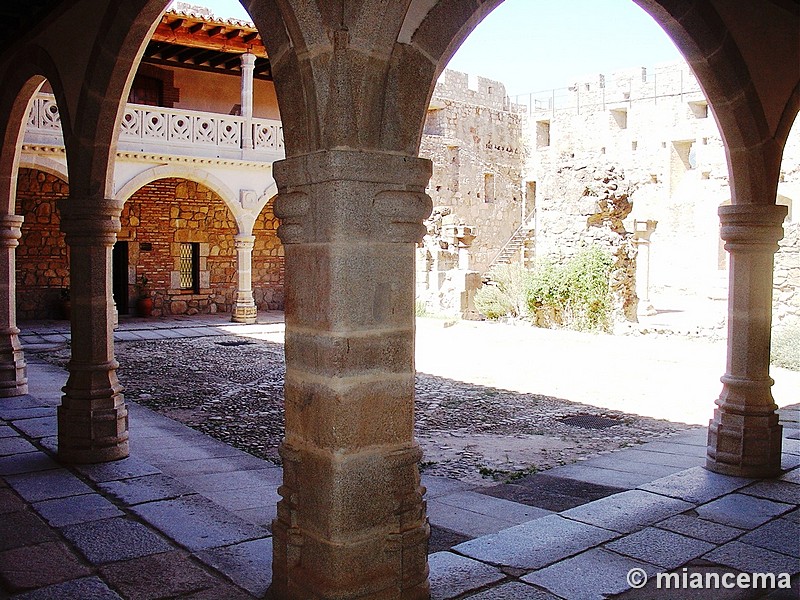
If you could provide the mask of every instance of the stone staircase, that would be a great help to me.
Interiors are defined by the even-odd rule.
[[[499,264],[510,264],[512,259],[522,248],[530,233],[534,230],[535,224],[534,214],[531,213],[509,239],[490,263],[489,269]]]

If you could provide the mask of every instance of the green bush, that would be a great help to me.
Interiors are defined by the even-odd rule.
[[[796,322],[789,325],[775,327],[772,334],[771,353],[771,364],[796,371],[800,371],[800,322]]]
[[[475,299],[476,308],[489,318],[495,319],[505,316],[533,316],[536,323],[548,326],[553,324],[580,330],[609,330],[611,323],[611,302],[609,280],[612,263],[611,255],[597,247],[590,247],[560,265],[550,260],[541,261],[533,270],[528,271],[517,265],[502,265],[488,273],[493,284],[482,287],[477,293]]]

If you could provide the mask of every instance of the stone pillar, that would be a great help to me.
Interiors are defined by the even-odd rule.
[[[121,225],[119,218],[123,205],[122,200],[70,198],[60,201],[61,227],[70,250],[71,308],[71,359],[68,365],[69,375],[58,411],[58,455],[61,460],[73,463],[91,463],[108,461],[128,457],[128,415],[116,374],[117,362],[114,358],[113,339],[112,248]]]
[[[274,175],[280,191],[274,213],[283,221],[277,233],[284,244],[286,267],[286,368],[285,391],[286,436],[281,448],[284,470],[277,516],[273,523],[274,551],[271,597],[284,599],[371,598],[413,600],[429,597],[426,549],[429,533],[418,469],[421,451],[413,435],[414,387],[414,248],[425,232],[422,222],[433,206],[424,191],[432,168],[428,160],[387,153],[334,150],[293,157],[274,164]]]
[[[650,255],[651,235],[655,231],[658,221],[654,220],[639,221],[635,219],[633,242],[637,249],[636,274],[636,292],[639,299],[637,314],[640,316],[652,316],[657,312],[653,306],[649,297],[650,275]]]
[[[15,249],[21,236],[21,227],[24,217],[17,215],[0,215],[0,397],[8,397],[28,394],[26,367],[23,351],[18,338],[19,330],[16,324],[16,284]]]
[[[787,212],[786,206],[740,204],[720,207],[721,234],[730,257],[728,321],[727,370],[722,378],[723,388],[711,421],[708,434],[707,468],[718,473],[747,477],[771,477],[779,474],[781,466],[781,427],[778,423],[777,407],[771,394],[772,379],[769,375],[773,277],[773,258],[783,234],[782,222]]]
[[[254,68],[256,56],[248,52],[241,55],[241,112],[244,119],[244,124],[242,134],[242,148],[244,151],[253,149],[253,129],[252,125],[253,109],[253,80]]]
[[[232,321],[242,323],[255,323],[257,318],[257,308],[254,300],[252,288],[252,251],[254,246],[255,236],[249,235],[237,234],[234,239],[237,257],[238,284],[235,301],[232,312]]]

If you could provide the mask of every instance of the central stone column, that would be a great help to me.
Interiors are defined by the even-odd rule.
[[[23,217],[18,215],[0,215],[0,397],[8,397],[28,394],[28,384],[24,354],[18,338],[19,330],[16,323],[16,284],[15,250],[19,242]]]
[[[274,551],[271,597],[285,599],[373,598],[407,600],[428,598],[427,543],[429,533],[418,469],[421,451],[414,438],[414,248],[425,232],[422,221],[431,211],[431,199],[423,192],[430,176],[430,161],[393,154],[336,150],[305,155],[274,163],[274,175],[280,191],[274,213],[283,221],[277,233],[285,246],[286,276],[286,369],[285,392],[286,436],[281,448],[284,470],[277,516],[273,523]]]
[[[232,312],[232,321],[242,323],[255,323],[257,319],[257,307],[254,300],[252,286],[252,252],[256,236],[250,235],[236,234],[234,240],[237,256],[238,284],[235,301]]]
[[[123,200],[70,198],[60,201],[61,226],[70,249],[71,309],[71,359],[68,364],[69,376],[58,412],[58,455],[61,460],[74,463],[91,463],[108,461],[128,457],[128,415],[116,374],[118,363],[114,358],[113,339],[114,306],[112,294],[112,248],[119,230]]]
[[[774,477],[780,473],[782,432],[771,391],[773,380],[769,375],[774,254],[783,235],[782,223],[787,213],[786,206],[745,204],[720,206],[721,234],[730,257],[727,358],[726,374],[722,377],[723,389],[709,427],[708,437],[707,468],[718,473],[753,478]]]

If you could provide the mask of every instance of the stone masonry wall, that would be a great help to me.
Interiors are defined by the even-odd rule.
[[[22,235],[16,254],[17,316],[20,320],[48,318],[62,318],[61,291],[69,288],[69,257],[64,235],[60,230],[60,216],[55,204],[58,200],[68,196],[68,185],[58,177],[36,170],[21,168],[18,175],[16,213],[25,217],[22,227]]]
[[[234,301],[238,277],[234,236],[237,232],[236,224],[221,198],[200,184],[182,179],[161,179],[141,188],[126,203],[121,216],[122,229],[117,239],[128,242],[129,260],[129,311],[133,313],[142,275],[148,279],[148,289],[154,299],[154,315],[229,312]],[[25,217],[20,244],[17,250],[17,310],[19,319],[64,318],[61,303],[62,290],[69,288],[69,257],[56,204],[59,199],[68,196],[68,185],[56,177],[36,170],[19,169],[16,212]],[[278,222],[269,203],[262,211],[255,223],[252,278],[255,301],[260,310],[283,309],[283,249],[276,234]],[[178,248],[181,242],[198,242],[200,246],[200,294],[176,288],[174,277],[177,267]],[[150,244],[150,250],[142,249],[142,243]]]
[[[420,155],[433,161],[433,173],[428,190],[435,206],[451,208],[451,220],[456,224],[465,224],[476,228],[477,237],[470,251],[470,267],[478,271],[486,271],[491,260],[520,225],[523,205],[522,192],[522,173],[525,162],[525,145],[523,137],[523,117],[511,111],[504,86],[498,82],[478,77],[476,89],[470,88],[468,75],[447,70],[436,86],[424,129]]]
[[[784,224],[784,238],[779,242],[780,250],[775,254],[773,304],[774,304],[773,319],[773,324],[782,324],[790,321],[800,323],[800,222]]]

